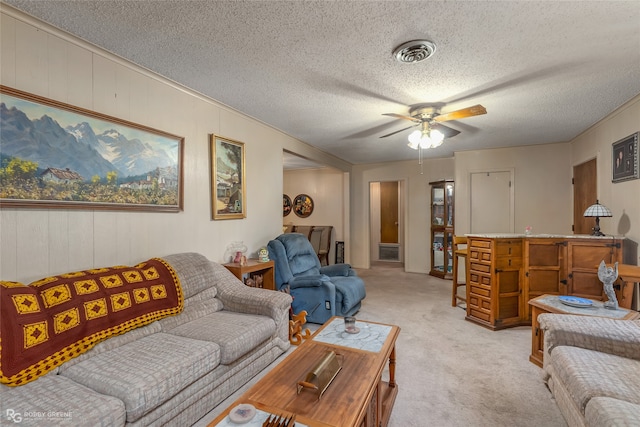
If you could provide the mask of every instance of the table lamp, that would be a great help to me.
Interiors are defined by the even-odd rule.
[[[608,208],[603,205],[599,204],[599,200],[596,200],[596,203],[588,207],[585,211],[583,215],[585,217],[596,217],[596,224],[592,231],[591,235],[596,236],[604,236],[604,233],[600,232],[599,221],[600,217],[612,217],[612,213]]]

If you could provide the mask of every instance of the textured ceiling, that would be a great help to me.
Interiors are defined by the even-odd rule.
[[[485,105],[488,114],[446,123],[461,133],[423,155],[427,157],[448,157],[455,151],[569,141],[640,92],[640,1],[463,1],[94,1],[37,1],[3,0],[17,8],[284,131],[290,135],[354,164],[416,159],[417,153],[406,146],[409,130],[384,139],[378,138],[411,123],[381,115],[385,113],[407,114],[410,106],[426,103],[440,105],[444,113],[476,104]],[[413,39],[429,39],[437,45],[436,53],[424,62],[409,65],[396,62],[391,55],[396,46]]]

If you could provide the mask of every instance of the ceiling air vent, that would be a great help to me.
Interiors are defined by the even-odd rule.
[[[425,60],[434,54],[436,50],[436,46],[433,42],[425,40],[414,40],[405,43],[399,46],[394,50],[393,54],[396,60],[402,63],[416,63]]]

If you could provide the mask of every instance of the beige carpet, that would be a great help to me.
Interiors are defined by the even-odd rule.
[[[366,282],[367,295],[357,319],[396,324],[402,329],[397,342],[397,356],[396,379],[400,390],[391,415],[390,427],[461,426],[567,426],[549,392],[541,379],[541,369],[528,361],[531,345],[531,327],[522,327],[498,331],[491,331],[464,320],[465,312],[460,308],[451,307],[451,281],[420,274],[404,273],[398,264],[378,264],[369,270],[358,270]],[[203,427],[241,395],[243,391],[260,378],[260,375],[197,423],[197,427]]]

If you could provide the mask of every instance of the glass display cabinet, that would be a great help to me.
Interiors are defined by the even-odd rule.
[[[446,279],[452,278],[453,258],[452,250],[453,246],[454,226],[454,182],[447,180],[430,182],[431,188],[431,265],[430,274],[434,276]]]

